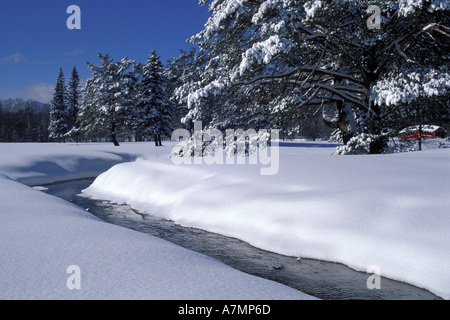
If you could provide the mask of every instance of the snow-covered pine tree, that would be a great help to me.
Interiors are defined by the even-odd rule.
[[[215,114],[214,101],[213,97],[209,97],[197,100],[197,108],[191,110],[188,105],[188,98],[189,94],[200,88],[202,83],[209,80],[205,78],[204,69],[207,64],[207,56],[202,52],[198,52],[194,49],[189,50],[191,51],[186,52],[182,50],[179,56],[169,61],[164,71],[168,83],[172,88],[170,98],[174,105],[174,114],[178,114],[179,120],[186,129],[193,130],[194,122],[198,120],[208,123],[212,120],[212,115]]]
[[[83,100],[80,106],[79,116],[81,122],[81,126],[87,135],[93,135],[97,133],[107,133],[115,146],[119,146],[118,135],[125,127],[128,110],[134,107],[136,100],[133,84],[133,76],[132,71],[136,61],[125,58],[120,61],[114,62],[112,57],[107,54],[98,54],[102,64],[96,65],[87,61],[87,64],[93,74],[87,81],[82,90],[84,94]]]
[[[165,72],[173,88],[171,98],[181,116],[181,121],[185,128],[192,130],[194,121],[202,121],[205,128],[217,128],[221,130],[243,128],[266,129],[272,116],[268,104],[275,96],[276,88],[257,87],[250,91],[237,87],[224,87],[210,95],[201,89],[215,80],[218,66],[209,60],[207,53],[201,50],[197,52],[193,49],[188,52],[182,51],[179,57],[171,60],[166,67]],[[195,104],[191,102],[192,98],[191,94],[195,94]]]
[[[49,138],[55,140],[59,142],[65,142],[65,135],[68,129],[67,120],[68,115],[66,101],[66,87],[64,73],[61,67],[59,73],[54,91],[54,94],[51,102],[50,117],[50,121],[48,130],[49,132]]]
[[[196,51],[194,48],[189,51],[180,50],[180,54],[178,57],[170,59],[164,69],[164,75],[166,79],[166,91],[172,104],[172,127],[177,128],[183,127],[191,129],[189,124],[182,122],[182,118],[186,115],[188,111],[186,99],[187,98],[186,94],[178,92],[184,86],[188,86],[194,74],[191,70],[195,62]]]
[[[382,132],[384,119],[373,89],[384,79],[401,80],[406,69],[409,74],[425,67],[436,73],[436,81],[443,82],[449,71],[439,68],[449,64],[450,6],[447,0],[403,0],[399,1],[341,0],[200,0],[200,4],[210,3],[209,7],[211,15],[202,32],[191,38],[191,42],[197,44],[208,56],[208,63],[201,76],[202,82],[194,85],[189,97],[190,114],[198,114],[205,97],[232,89],[252,94],[258,90],[262,92],[281,92],[268,104],[277,115],[275,119],[289,121],[289,117],[301,112],[304,106],[321,106],[324,121],[328,126],[340,130],[345,144],[359,134],[370,137],[369,152],[374,153],[382,152],[385,144]],[[372,28],[368,23],[373,13],[369,8],[375,4],[380,10],[380,28]],[[439,91],[436,96],[444,96],[448,90],[447,85],[444,91]],[[234,104],[223,103],[224,107],[234,108]],[[267,99],[261,99],[262,103],[258,107],[262,108]],[[263,87],[270,88],[266,91],[258,89]]]
[[[74,65],[68,85],[67,90],[67,104],[68,118],[67,122],[69,131],[68,131],[67,135],[71,137],[78,143],[80,132],[80,124],[78,118],[79,107],[80,93],[80,80],[78,72]]]
[[[141,83],[138,107],[137,108],[136,117],[138,132],[143,136],[147,138],[153,137],[156,146],[162,146],[161,137],[165,135],[169,137],[172,131],[171,122],[172,113],[170,100],[165,91],[165,80],[163,66],[155,50],[153,50],[149,56],[147,61],[143,68],[143,75]]]
[[[140,132],[139,133],[138,107],[140,99],[142,83],[143,73],[143,64],[139,63],[135,63],[132,69],[129,74],[129,86],[130,104],[131,108],[127,108],[125,114],[124,123],[125,127],[129,130],[134,141],[142,141],[142,136]]]

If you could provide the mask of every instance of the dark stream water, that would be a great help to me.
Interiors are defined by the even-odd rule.
[[[71,202],[84,209],[88,209],[95,216],[107,222],[145,233],[167,240],[180,246],[212,257],[234,268],[253,275],[279,282],[321,299],[330,300],[435,300],[440,298],[426,290],[404,283],[381,277],[381,289],[375,289],[371,290],[367,288],[367,281],[371,274],[356,271],[341,264],[309,259],[285,256],[269,252],[253,247],[242,241],[197,229],[183,227],[173,222],[150,215],[144,215],[137,212],[128,206],[113,204],[107,201],[97,201],[78,196],[82,190],[88,187],[95,179],[84,179],[47,185],[45,192]]]

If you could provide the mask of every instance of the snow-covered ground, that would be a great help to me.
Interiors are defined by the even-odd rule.
[[[131,160],[154,158],[171,151],[166,148],[157,149],[148,144],[131,144],[116,148],[106,144],[79,145],[65,144],[0,144],[0,299],[175,299],[190,300],[227,299],[312,299],[312,297],[277,283],[242,273],[206,256],[189,251],[154,237],[102,222],[78,207],[29,187],[63,180],[87,177],[101,173],[115,164]]]
[[[279,171],[275,176],[262,176],[258,165],[188,165],[174,166],[169,158],[121,164],[102,174],[84,194],[91,197],[129,204],[140,211],[164,217],[186,226],[201,228],[241,239],[255,246],[281,254],[340,262],[360,271],[375,270],[371,266],[377,267],[384,276],[425,288],[446,299],[450,298],[450,198],[450,148],[389,155],[343,156],[331,156],[335,149],[326,143],[287,143],[281,145]]]
[[[80,178],[104,171],[84,195],[129,204],[140,211],[170,219],[182,225],[200,228],[242,239],[258,247],[283,254],[340,262],[363,272],[376,265],[383,276],[407,282],[429,290],[446,299],[450,299],[450,229],[449,200],[450,148],[390,155],[332,156],[335,147],[326,143],[281,143],[279,173],[272,176],[260,175],[260,165],[174,165],[168,155],[173,144],[157,149],[148,144],[125,144],[118,148],[103,144],[83,145],[1,145],[0,172],[10,177],[0,178],[2,208],[0,231],[0,253],[2,264],[0,276],[0,297],[88,297],[193,298],[289,298],[300,299],[308,297],[294,290],[239,273],[211,259],[192,253],[151,237],[100,222],[79,209],[16,182],[37,185],[70,178]],[[82,273],[82,290],[69,291],[65,285],[67,265],[79,265]]]

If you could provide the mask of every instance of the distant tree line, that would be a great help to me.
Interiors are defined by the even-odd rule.
[[[49,117],[50,105],[31,100],[17,99],[8,99],[4,100],[0,100],[0,142],[49,142],[49,134],[48,130],[49,124]]]
[[[43,104],[35,101],[19,99],[0,100],[0,142],[56,142],[109,141],[119,146],[119,141],[155,141],[156,146],[161,146],[163,137],[170,137],[174,124],[173,104],[170,100],[168,80],[164,74],[164,67],[155,51],[152,51],[145,65],[127,58],[115,62],[108,54],[99,54],[100,64],[86,63],[93,74],[82,88],[80,84],[80,78],[75,66],[67,83],[61,67],[50,104]]]
[[[86,64],[93,74],[81,89],[78,73],[74,66],[69,83],[66,85],[64,74],[61,68],[57,79],[50,110],[49,135],[50,140],[59,142],[74,141],[109,141],[118,146],[120,141],[155,141],[156,146],[162,146],[162,136],[169,136],[173,130],[172,122],[173,118],[172,104],[169,98],[167,80],[164,75],[164,69],[159,57],[153,50],[144,65],[133,60],[125,58],[120,61],[115,61],[107,54],[98,56],[101,61],[99,65],[90,62]]]

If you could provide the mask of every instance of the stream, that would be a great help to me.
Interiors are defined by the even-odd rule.
[[[151,215],[141,214],[126,205],[120,205],[104,201],[93,200],[79,196],[82,190],[88,187],[95,179],[86,179],[69,181],[46,185],[44,192],[71,202],[106,222],[152,235],[193,251],[201,253],[216,259],[240,271],[281,283],[318,298],[326,300],[437,300],[441,298],[426,290],[404,283],[381,277],[381,289],[375,289],[371,290],[367,288],[367,280],[372,274],[356,271],[346,266],[341,264],[309,259],[285,256],[259,249],[237,239],[227,237],[198,229],[183,227],[170,221]]]

